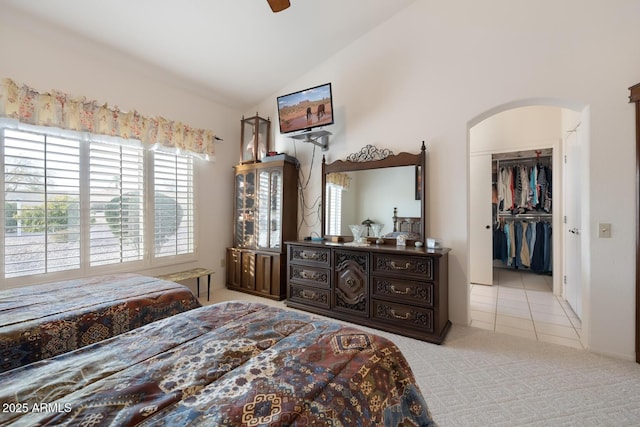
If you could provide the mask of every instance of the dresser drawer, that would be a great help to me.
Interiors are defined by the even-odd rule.
[[[288,251],[289,261],[293,263],[298,263],[323,267],[330,267],[331,253],[330,248],[300,246],[294,245],[290,245]]]
[[[434,284],[430,282],[421,282],[404,280],[390,276],[373,276],[372,292],[374,298],[380,298],[413,304],[433,308]]]
[[[328,289],[330,288],[330,284],[331,270],[306,265],[294,264],[289,264],[289,281],[316,286]]]
[[[394,254],[375,253],[373,261],[373,273],[379,273],[394,274],[403,277],[410,276],[422,280],[433,280],[433,259],[429,257],[423,257]]]
[[[372,320],[376,322],[381,322],[394,325],[394,327],[403,327],[408,328],[426,333],[434,333],[434,314],[433,310],[404,304],[394,303],[373,299],[372,302]]]
[[[308,305],[316,306],[325,309],[330,309],[330,290],[326,289],[320,289],[308,286],[306,286],[289,282],[289,292],[288,299],[292,301]]]

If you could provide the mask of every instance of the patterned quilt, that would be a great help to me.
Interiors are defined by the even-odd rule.
[[[145,276],[132,274],[120,274],[87,278],[5,290],[0,292],[0,372],[64,353],[128,331],[148,323],[201,306],[197,299],[187,287],[176,283]]]
[[[110,339],[57,357],[0,374],[1,425],[172,426],[435,426],[406,360],[395,345],[385,338],[307,314],[246,302],[229,302],[199,308],[158,321]]]

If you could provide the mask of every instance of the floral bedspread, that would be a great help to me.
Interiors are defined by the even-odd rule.
[[[172,426],[434,426],[429,410],[405,359],[397,347],[385,338],[307,314],[246,302],[229,302],[198,308],[152,323],[110,339],[57,357],[0,374],[0,401],[6,407],[0,413],[0,425]]]
[[[128,331],[154,321],[201,306],[197,299],[187,287],[176,283],[136,274],[117,274],[79,279],[5,290],[0,292],[0,372],[64,353]]]

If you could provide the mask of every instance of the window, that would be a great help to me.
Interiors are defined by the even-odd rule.
[[[91,142],[90,147],[89,163],[90,237],[90,264],[93,266],[141,260],[144,256],[144,177],[143,168],[144,152],[142,147],[96,142]]]
[[[193,188],[193,157],[183,156],[156,151],[154,155],[154,187],[155,229],[154,233],[155,245],[155,256],[162,257],[192,253],[194,250],[194,211]]]
[[[326,191],[326,216],[329,220],[327,226],[326,234],[331,235],[341,235],[341,213],[342,209],[341,207],[343,186],[328,183]]]
[[[1,178],[4,185],[2,218],[4,222],[2,254],[3,277],[8,278],[75,270],[88,270],[108,265],[151,266],[158,262],[168,262],[171,256],[189,256],[195,252],[193,157],[145,149],[140,143],[89,136],[57,130],[55,135],[47,128],[25,127],[18,129],[0,128],[0,160],[3,170]]]
[[[5,129],[4,134],[4,230],[4,278],[59,271],[80,268],[80,204],[79,141],[33,133]]]

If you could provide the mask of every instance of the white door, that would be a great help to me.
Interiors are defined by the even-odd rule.
[[[470,154],[470,227],[470,270],[469,274],[470,282],[476,284],[493,285],[493,241],[492,218],[492,185],[491,154]]]
[[[564,205],[565,218],[564,229],[565,250],[564,257],[564,297],[578,317],[582,318],[581,256],[581,164],[582,160],[580,139],[577,130],[569,133],[564,142],[565,157],[564,178],[565,176]]]

